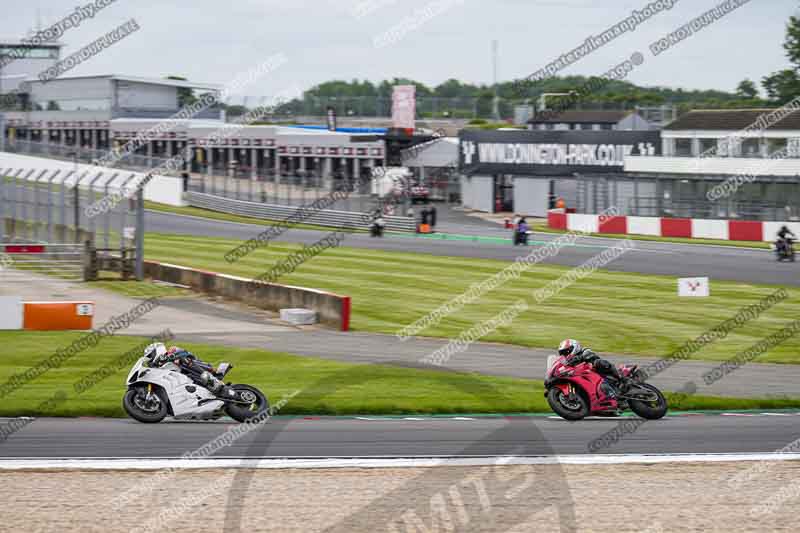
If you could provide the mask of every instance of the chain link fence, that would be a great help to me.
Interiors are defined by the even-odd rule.
[[[84,146],[41,142],[18,139],[6,142],[4,151],[20,154],[47,158],[84,164],[95,165],[98,161],[105,160],[109,154],[109,150],[99,149],[92,149]],[[154,168],[161,167],[170,159],[154,155],[150,156],[138,153],[120,153],[118,158],[114,158],[113,164],[109,167],[104,166],[99,168],[111,168],[132,170],[140,172],[145,172]]]
[[[5,253],[11,257],[12,269],[32,270],[75,278],[96,279],[101,271],[112,270],[122,273],[124,279],[134,276],[141,280],[143,274],[143,239],[144,203],[142,189],[135,189],[132,195],[121,194],[137,176],[130,172],[101,168],[96,171],[78,169],[73,171],[14,168],[0,168],[0,219],[2,223],[2,242]],[[105,198],[116,198],[120,201],[106,202],[103,210],[90,210],[88,206],[95,206]]]

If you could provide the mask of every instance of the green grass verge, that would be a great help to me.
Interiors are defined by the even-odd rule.
[[[279,414],[412,414],[549,412],[540,381],[374,365],[359,365],[258,350],[184,343],[180,344],[208,361],[230,360],[236,367],[230,376],[234,381],[249,383],[262,389],[273,403],[292,396]],[[67,360],[63,366],[49,371],[5,397],[0,405],[0,416],[125,416],[120,400],[125,390],[124,380],[132,361],[81,394],[75,392],[73,385],[85,376],[147,340],[135,337],[111,337]],[[67,346],[82,334],[73,332],[0,332],[5,354],[0,363],[0,383],[49,356],[57,348]],[[731,399],[670,395],[673,410],[698,409],[763,409],[800,408],[800,399]],[[38,407],[57,391],[67,394],[66,401],[42,412]]]
[[[179,297],[190,296],[194,294],[191,290],[183,288],[151,281],[139,281],[133,280],[123,281],[119,280],[119,274],[114,272],[115,279],[89,282],[86,284],[90,287],[111,291],[125,296],[137,298],[170,297]],[[111,278],[111,274],[107,277]]]
[[[144,206],[149,210],[184,215],[188,215],[215,220],[259,225],[267,227],[282,221],[280,220],[271,220],[230,214],[193,207],[176,207],[158,203],[146,201]],[[291,225],[292,228],[317,230],[322,231],[332,231],[338,228],[302,223]],[[361,230],[350,228],[341,228],[337,231],[352,232],[364,232],[367,230]]]
[[[708,298],[677,298],[677,285],[674,277],[615,272],[601,270],[519,315],[511,325],[499,328],[482,340],[533,347],[554,348],[562,338],[576,337],[597,350],[615,353],[663,357],[673,352],[685,341],[734,316],[737,310],[773,292],[776,287],[712,280],[712,295]],[[482,282],[510,263],[498,260],[463,258],[342,247],[326,250],[279,279],[280,283],[312,287],[352,296],[354,330],[393,334],[467,290],[471,284]],[[275,242],[230,265],[223,259],[224,254],[242,241],[220,238],[146,234],[145,251],[149,259],[252,278],[266,272],[275,262],[300,249],[299,245]],[[532,301],[532,292],[563,275],[569,268],[549,265],[536,265],[516,280],[508,282],[420,333],[426,336],[453,338],[474,325],[492,318],[520,298]],[[800,290],[788,289],[790,298],[692,356],[697,359],[725,360],[800,316]],[[755,362],[800,363],[800,340],[793,338],[757,358]]]
[[[762,242],[709,239],[691,238],[667,237],[627,234],[617,234],[591,233],[590,236],[604,238],[629,238],[633,240],[687,244],[712,245],[746,248],[770,249],[770,244]],[[561,234],[567,233],[567,230],[562,230],[550,228],[546,223],[536,223],[531,226],[534,232]]]

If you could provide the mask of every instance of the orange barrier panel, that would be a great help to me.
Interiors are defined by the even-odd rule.
[[[70,302],[24,302],[23,330],[32,330],[49,331],[60,330],[92,330],[94,307],[94,302],[86,301],[72,301]]]

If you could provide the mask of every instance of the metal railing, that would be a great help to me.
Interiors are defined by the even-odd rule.
[[[233,199],[189,191],[185,197],[191,206],[238,215],[277,221],[289,219],[300,208],[287,206],[266,204]],[[371,224],[364,221],[364,214],[369,212],[340,211],[327,209],[315,210],[305,209],[302,219],[297,222],[335,228],[367,229]],[[414,219],[409,217],[383,216],[387,230],[397,231],[412,232],[416,231],[416,224]]]
[[[17,139],[5,144],[5,152],[36,156],[59,160],[92,165],[103,159],[109,155],[109,149],[94,149],[72,144],[59,144]],[[164,165],[170,158],[159,155],[148,156],[137,152],[122,156],[111,165],[101,168],[110,168],[125,169],[143,172]]]
[[[366,212],[374,202],[370,195],[370,183],[366,180],[358,180],[340,175],[324,178],[306,171],[298,171],[292,174],[285,173],[277,174],[272,170],[258,171],[254,180],[249,172],[236,173],[234,177],[227,177],[200,175],[192,175],[188,184],[188,191],[257,203],[295,207],[302,206],[328,196],[334,191],[352,191],[344,199],[337,201],[337,208],[346,211]]]
[[[5,282],[30,282],[30,278],[21,274],[28,272],[52,276],[71,281],[80,281],[84,279],[85,254],[85,246],[80,244],[58,244],[34,242],[4,242],[0,247],[0,251],[3,252],[5,268],[0,268],[0,281]]]

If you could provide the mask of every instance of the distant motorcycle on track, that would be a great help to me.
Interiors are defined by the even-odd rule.
[[[142,423],[157,423],[169,415],[179,419],[190,419],[213,420],[227,415],[240,423],[268,412],[269,406],[267,398],[260,390],[249,385],[224,383],[220,382],[233,367],[227,363],[220,364],[215,374],[206,376],[210,389],[201,385],[182,373],[179,366],[171,362],[159,364],[157,351],[145,349],[147,355],[137,360],[126,379],[127,390],[123,399],[123,407],[130,417]]]
[[[777,261],[787,260],[793,262],[797,259],[795,259],[794,240],[790,239],[778,239],[772,246],[773,250],[776,254]]]
[[[645,382],[642,373],[636,365],[618,365],[619,373],[632,381],[623,394],[616,394],[603,376],[596,372],[591,363],[582,363],[572,366],[566,364],[566,357],[554,355],[548,358],[545,384],[545,396],[552,410],[564,419],[572,421],[580,420],[590,415],[615,416],[628,409],[643,418],[653,420],[662,418],[668,411],[667,402],[663,394],[654,386]]]

